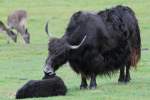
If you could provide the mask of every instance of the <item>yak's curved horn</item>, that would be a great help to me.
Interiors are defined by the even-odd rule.
[[[50,34],[48,30],[48,25],[49,21],[47,21],[45,27],[45,31],[50,38]]]
[[[76,45],[72,45],[68,44],[68,47],[71,49],[78,49],[84,42],[87,36],[85,35],[81,42],[79,43],[81,44]]]

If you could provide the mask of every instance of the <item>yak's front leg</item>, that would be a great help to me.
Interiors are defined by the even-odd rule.
[[[96,76],[97,75],[93,74],[91,76],[90,86],[88,87],[91,89],[96,89],[97,85],[96,80]]]
[[[120,68],[120,73],[119,77],[118,82],[124,82],[125,78],[125,71],[124,73],[125,67],[121,67],[123,68]]]
[[[124,80],[126,83],[130,81],[131,80],[130,73],[130,64],[127,64],[126,67],[126,73],[125,80]]]
[[[87,85],[86,77],[85,76],[81,74],[81,82],[80,89],[87,89],[88,83]]]

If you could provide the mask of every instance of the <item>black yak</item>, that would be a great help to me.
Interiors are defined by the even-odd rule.
[[[125,83],[130,81],[130,73],[129,71],[131,66],[135,67],[138,62],[140,58],[141,52],[141,45],[140,30],[138,24],[138,22],[132,9],[126,6],[119,5],[113,8],[98,12],[99,13],[94,13],[79,11],[73,14],[67,27],[64,35],[60,38],[51,38],[48,45],[48,52],[49,50],[48,56],[46,60],[44,69],[45,77],[53,75],[58,68],[67,62],[69,63],[71,68],[77,73],[81,74],[81,83],[80,88],[87,88],[87,83],[86,79],[90,77],[91,79],[90,83],[89,88],[96,88],[97,84],[96,83],[96,75],[111,75],[114,71],[120,70],[120,75],[118,81],[121,82],[125,82]],[[46,24],[46,31],[48,34],[48,24]]]
[[[24,86],[17,91],[16,95],[16,99],[30,98],[37,97],[45,97],[52,96],[65,95],[67,91],[67,88],[64,83],[62,79],[57,76],[52,77],[47,79],[39,80],[31,80],[27,82]]]

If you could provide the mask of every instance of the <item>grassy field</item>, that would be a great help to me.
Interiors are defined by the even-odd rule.
[[[30,79],[40,79],[43,75],[42,69],[45,59],[47,55],[47,48],[48,38],[44,31],[44,25],[47,20],[50,22],[49,29],[53,34],[53,35],[58,37],[62,36],[64,32],[70,17],[74,12],[80,10],[97,11],[105,9],[120,4],[127,5],[132,8],[135,12],[139,20],[139,24],[141,29],[142,43],[143,48],[150,48],[150,38],[149,40],[150,34],[150,11],[148,10],[150,6],[150,0],[0,0],[0,20],[6,22],[7,16],[11,11],[18,9],[23,9],[27,10],[29,14],[28,23],[29,31],[31,34],[31,45],[24,45],[22,41],[21,37],[19,37],[19,42],[16,44],[12,43],[8,44],[3,33],[0,34],[0,100],[4,100],[15,99],[15,94],[18,88],[19,88]],[[150,56],[150,51],[142,51],[142,57],[137,70],[131,70],[132,79],[131,83],[127,84],[118,84],[117,82],[118,78],[118,74],[113,75],[112,78],[106,77],[97,77],[98,87],[96,90],[79,90],[80,80],[80,76],[76,74],[66,65],[65,65],[57,71],[57,74],[62,77],[68,88],[68,92],[66,96],[53,97],[45,98],[39,98],[38,100],[44,99],[45,100],[150,100],[150,60],[149,62]],[[35,99],[27,99],[30,100],[36,100]]]

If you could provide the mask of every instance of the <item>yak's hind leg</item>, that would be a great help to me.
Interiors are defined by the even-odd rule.
[[[96,80],[96,75],[94,74],[92,74],[90,84],[89,88],[92,89],[96,89],[97,85]]]
[[[123,68],[120,68],[120,73],[119,77],[118,82],[124,82],[125,78],[125,74],[124,70],[125,72],[125,67],[121,67]]]
[[[122,82],[126,83],[130,81],[131,80],[130,73],[130,64],[129,62],[126,66],[126,67],[124,67],[120,68],[120,75],[118,81],[118,82]],[[126,72],[125,73],[125,68],[126,68]]]
[[[81,82],[80,89],[87,89],[87,87],[88,85],[86,80],[86,76],[81,74]]]
[[[129,62],[126,66],[126,70],[125,81],[124,79],[125,83],[126,83],[130,81],[131,80],[130,73],[130,64]]]

